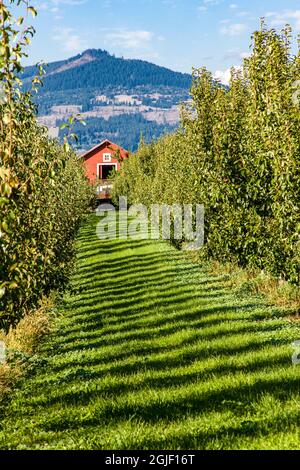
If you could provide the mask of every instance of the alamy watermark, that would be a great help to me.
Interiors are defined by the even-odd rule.
[[[6,102],[6,95],[5,88],[3,83],[0,83],[0,105],[4,105]]]
[[[2,341],[0,341],[0,364],[2,364],[6,362],[6,347],[4,342]]]
[[[295,89],[294,94],[293,92],[292,98],[293,104],[298,105],[300,104],[300,80],[296,80],[293,84],[293,89]]]
[[[102,240],[123,239],[121,240],[134,239],[146,240],[149,239],[156,240],[160,239],[167,240],[184,240],[185,244],[183,247],[186,250],[199,250],[204,244],[204,206],[199,204],[195,205],[189,204],[184,205],[176,204],[171,205],[163,204],[153,204],[149,208],[142,204],[135,204],[128,207],[127,197],[119,197],[119,211],[117,212],[114,206],[109,204],[100,205],[95,212],[101,219],[97,225],[97,237]]]
[[[300,342],[299,340],[292,343],[292,347],[296,350],[295,351],[292,357],[292,363],[295,365],[299,365],[300,363]]]
[[[189,250],[199,250],[204,244],[204,233],[205,211],[203,205],[196,205],[188,204],[184,205],[176,204],[171,205],[161,204],[162,205],[155,204],[148,207],[142,204],[137,204],[133,205],[128,208],[127,197],[119,197],[119,212],[112,204],[104,204],[99,206],[96,210],[96,214],[101,217],[96,230],[98,238],[102,240],[112,240],[117,239],[126,240],[130,239],[149,240],[157,240],[161,239],[166,240],[183,240],[186,242],[182,249]],[[292,357],[292,362],[295,366],[300,364],[300,340],[291,343],[295,351]]]

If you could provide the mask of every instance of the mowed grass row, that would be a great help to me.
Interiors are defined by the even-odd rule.
[[[96,236],[97,217],[92,215],[81,231],[78,242],[78,268],[73,278],[71,291],[66,295],[53,333],[42,346],[32,361],[34,365],[31,375],[22,381],[7,405],[1,421],[0,444],[1,449],[300,449],[300,367],[292,364],[292,341],[300,339],[299,325],[289,320],[286,312],[279,308],[267,306],[262,299],[239,294],[228,288],[225,277],[215,276],[192,262],[165,242],[136,240],[99,241]]]

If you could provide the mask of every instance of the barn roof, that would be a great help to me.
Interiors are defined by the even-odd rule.
[[[116,146],[117,147],[125,152],[129,153],[126,150],[120,146],[107,139],[106,139],[99,144],[94,147],[81,155],[82,158],[85,158],[95,151],[99,149],[105,145],[107,144]]]

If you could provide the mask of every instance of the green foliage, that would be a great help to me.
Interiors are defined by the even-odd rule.
[[[291,54],[291,31],[289,27],[280,33],[266,29],[263,23],[261,30],[254,33],[252,56],[245,60],[243,72],[232,71],[231,87],[229,91],[214,81],[212,75],[206,69],[194,70],[191,94],[193,101],[193,109],[183,108],[182,127],[175,135],[165,137],[155,144],[141,147],[135,156],[124,163],[122,170],[116,179],[114,191],[115,201],[119,195],[128,195],[130,202],[157,203],[198,203],[206,205],[206,255],[220,261],[235,261],[241,265],[265,269],[276,276],[298,283],[300,275],[300,206],[300,135],[299,131],[300,105],[295,98],[295,85],[300,76],[300,54],[294,58]]]
[[[32,28],[18,29],[21,19],[15,21],[6,5],[0,2],[0,40],[1,46],[0,69],[0,80],[3,85],[3,98],[0,105],[0,209],[1,213],[0,228],[0,327],[7,329],[10,325],[14,325],[31,309],[36,306],[43,294],[63,287],[71,270],[74,248],[74,238],[84,212],[91,197],[91,192],[84,174],[84,169],[73,152],[47,137],[46,129],[39,127],[36,122],[35,110],[30,92],[24,93],[20,91],[21,83],[17,75],[21,69],[20,61],[25,54],[23,50],[33,32]],[[35,10],[25,1],[9,1],[20,7],[24,6],[28,13],[35,15]],[[33,79],[34,89],[41,79],[37,77]]]

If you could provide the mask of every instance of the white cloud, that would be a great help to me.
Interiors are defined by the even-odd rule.
[[[238,5],[236,4],[230,4],[229,7],[231,9],[237,9],[238,7]]]
[[[222,0],[202,0],[202,4],[196,8],[200,12],[205,12],[207,11],[209,7],[215,6],[220,4]]]
[[[241,11],[237,13],[237,15],[238,17],[247,18],[254,20],[258,19],[250,12],[248,11]]]
[[[56,5],[61,5],[63,4],[73,6],[79,5],[83,4],[87,2],[87,0],[51,0],[52,3]]]
[[[41,3],[38,5],[38,10],[48,10],[49,8],[49,4],[45,2]]]
[[[231,77],[231,67],[224,71],[220,70],[217,70],[214,75],[214,77],[215,79],[220,81],[221,83],[225,85],[229,85]],[[234,66],[234,68],[236,71],[241,70],[244,68],[241,66]]]
[[[247,27],[246,24],[242,23],[230,23],[232,24],[223,25],[220,29],[220,33],[223,35],[233,36],[237,36],[241,34],[245,31]]]
[[[120,30],[114,31],[106,34],[105,41],[112,46],[117,47],[122,47],[126,49],[136,49],[141,48],[147,45],[151,42],[155,35],[151,32],[143,30],[138,30],[132,31],[124,29]],[[163,40],[163,36],[159,36],[158,40]]]
[[[270,22],[271,26],[277,27],[281,27],[285,25],[287,23],[291,23],[297,31],[300,31],[300,10],[294,10],[296,11],[289,10],[285,10],[281,12],[266,12],[265,17],[270,19]]]
[[[162,3],[168,7],[171,8],[176,8],[177,6],[177,1],[175,0],[163,0],[163,2]]]
[[[240,55],[241,59],[245,59],[250,57],[251,55],[251,53],[249,52],[242,52]]]
[[[75,53],[82,52],[83,50],[88,48],[88,44],[86,40],[78,34],[71,28],[56,28],[55,33],[53,37],[54,40],[61,43],[63,48],[66,52]]]
[[[47,0],[37,5],[38,10],[48,10],[52,11],[55,7],[56,8],[58,12],[58,7],[62,5],[73,6],[81,5],[85,4],[88,0]]]
[[[203,4],[210,6],[218,5],[220,2],[220,0],[203,0]]]
[[[61,12],[59,7],[64,5],[73,7],[85,4],[88,0],[47,0],[37,5],[38,10],[47,11],[51,12],[52,14],[57,15]]]
[[[230,60],[231,61],[237,61],[242,60],[249,57],[251,54],[248,52],[241,52],[237,49],[228,49],[223,56],[223,60],[226,61]]]

